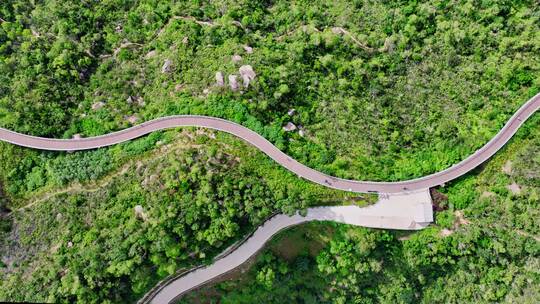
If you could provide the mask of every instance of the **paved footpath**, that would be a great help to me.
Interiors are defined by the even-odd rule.
[[[27,147],[46,150],[69,151],[92,149],[108,146],[134,139],[154,131],[177,127],[190,126],[209,128],[229,133],[243,139],[263,152],[287,169],[306,179],[327,187],[354,192],[378,192],[380,199],[377,204],[363,208],[352,206],[322,207],[309,209],[306,217],[298,216],[277,215],[258,228],[254,234],[232,252],[218,259],[210,266],[199,268],[180,277],[159,285],[142,299],[142,303],[149,300],[153,303],[168,303],[188,291],[198,287],[206,282],[239,266],[263,247],[266,242],[276,233],[288,227],[309,221],[333,221],[366,227],[415,230],[425,228],[432,220],[431,199],[429,195],[429,188],[443,184],[464,175],[488,159],[506,144],[524,122],[540,108],[540,94],[537,94],[523,105],[508,121],[504,127],[484,146],[466,159],[445,170],[420,178],[399,182],[377,182],[348,180],[330,176],[305,166],[282,152],[266,139],[248,128],[227,120],[203,116],[173,116],[152,120],[131,128],[97,137],[78,139],[53,139],[30,136],[0,128],[0,140]]]
[[[395,195],[382,195],[379,201],[375,204],[367,207],[347,206],[323,207],[309,208],[306,217],[298,215],[290,216],[280,214],[273,217],[258,228],[253,235],[228,255],[223,256],[209,266],[197,269],[182,276],[157,287],[141,300],[140,303],[170,303],[190,291],[238,267],[259,251],[275,234],[284,229],[292,226],[311,221],[332,221],[365,227],[410,230],[418,230],[424,228],[433,220],[431,200],[428,190]]]
[[[347,191],[362,192],[398,193],[425,189],[444,184],[467,173],[488,159],[506,144],[524,122],[540,108],[540,94],[537,94],[523,105],[509,120],[503,128],[483,147],[461,162],[445,170],[420,178],[399,182],[377,182],[349,180],[333,177],[310,168],[293,159],[278,149],[270,142],[252,130],[233,122],[213,117],[184,115],[165,117],[149,121],[121,131],[95,137],[79,139],[53,139],[36,137],[22,134],[0,128],[0,140],[27,147],[47,150],[68,151],[92,149],[113,145],[139,137],[154,131],[177,127],[190,126],[209,128],[229,133],[241,138],[256,147],[287,169],[306,179],[324,186]]]

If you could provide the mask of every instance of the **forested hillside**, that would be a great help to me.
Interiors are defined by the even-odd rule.
[[[442,169],[464,158],[491,138],[513,112],[539,90],[540,84],[540,13],[536,1],[430,1],[423,3],[403,1],[201,1],[172,3],[167,1],[145,0],[141,1],[45,1],[41,2],[3,1],[0,5],[0,126],[35,135],[63,137],[98,135],[163,115],[196,113],[222,117],[237,121],[261,133],[292,156],[310,166],[340,176],[359,179],[394,180],[416,177]],[[290,122],[289,131],[281,129]]]
[[[460,179],[442,194],[434,195],[439,201],[440,212],[436,213],[436,223],[425,230],[412,233],[367,229],[332,223],[312,223],[294,228],[277,236],[247,273],[229,275],[230,280],[187,295],[181,303],[440,303],[538,303],[540,299],[540,173],[540,117],[536,117],[511,143],[476,175]]]
[[[274,163],[261,152],[230,136],[211,132],[170,131],[157,140],[156,136],[144,138],[111,149],[71,154],[55,158],[44,158],[46,172],[31,171],[29,179],[20,186],[29,196],[13,200],[9,206],[12,210],[1,218],[0,243],[0,300],[43,302],[123,303],[136,300],[161,279],[180,270],[211,261],[215,255],[259,225],[276,212],[292,213],[312,205],[337,204],[366,204],[375,197],[335,191],[302,180]],[[140,152],[149,141],[157,146],[151,151]],[[38,181],[47,191],[31,191]],[[87,167],[72,167],[76,161],[87,162]],[[94,159],[106,157],[109,163],[97,163]],[[96,172],[95,168],[112,169],[108,173]],[[127,154],[131,160],[118,161]]]
[[[225,118],[247,126],[302,163],[335,176],[368,180],[401,180],[432,173],[456,163],[487,142],[522,103],[540,91],[540,7],[537,1],[344,1],[272,1],[232,0],[202,1],[114,0],[102,1],[0,0],[0,126],[28,134],[61,138],[89,137],[119,130],[158,117],[179,114],[199,114]],[[74,153],[44,152],[0,142],[0,300],[25,301],[120,303],[136,300],[157,281],[178,270],[204,263],[276,212],[291,213],[314,205],[374,202],[374,197],[328,190],[296,177],[241,141],[225,134],[187,128],[155,133],[130,142],[103,149]],[[328,231],[309,255],[266,254],[239,289],[217,286],[225,302],[248,301],[254,297],[280,303],[293,296],[304,301],[443,302],[464,296],[470,302],[538,300],[538,171],[538,113],[509,147],[484,167],[438,191],[444,193],[435,227],[406,237],[402,234],[323,224],[300,229]],[[276,288],[278,281],[286,282],[281,291]]]

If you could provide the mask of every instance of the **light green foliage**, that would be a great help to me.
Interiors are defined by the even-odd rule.
[[[76,181],[78,182],[90,180],[95,180],[107,172],[112,168],[111,157],[107,150],[98,150],[96,151],[73,154],[68,154],[62,158],[55,158],[49,166],[49,170],[51,173],[53,179],[60,184],[65,184],[70,181]]]

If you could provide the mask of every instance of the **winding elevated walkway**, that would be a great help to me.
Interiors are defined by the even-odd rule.
[[[278,149],[273,144],[257,133],[245,127],[233,122],[213,117],[188,115],[172,116],[152,120],[124,130],[100,136],[80,139],[54,139],[31,136],[0,128],[0,140],[27,147],[45,150],[66,151],[84,150],[105,147],[134,139],[155,131],[171,128],[189,126],[209,128],[229,133],[243,139],[263,152],[287,169],[306,179],[327,187],[354,192],[364,192],[397,193],[425,189],[443,184],[467,173],[488,159],[506,144],[528,118],[540,108],[540,94],[537,94],[523,105],[509,120],[506,124],[486,145],[464,160],[445,170],[423,177],[406,181],[396,182],[381,182],[359,181],[336,178],[310,168],[293,159]]]
[[[486,145],[464,160],[445,170],[420,178],[399,182],[378,182],[347,180],[330,176],[305,166],[282,152],[266,139],[253,131],[234,122],[212,117],[185,115],[160,118],[120,131],[101,136],[79,139],[53,139],[30,136],[0,128],[0,140],[26,147],[46,150],[69,151],[93,149],[112,145],[133,139],[158,130],[187,126],[210,128],[232,134],[243,139],[263,152],[287,169],[306,179],[324,186],[347,191],[379,193],[379,202],[372,206],[362,208],[354,206],[321,207],[308,209],[307,216],[289,216],[281,214],[273,217],[261,226],[235,250],[219,258],[210,266],[200,267],[177,278],[173,278],[158,286],[142,299],[142,303],[169,303],[185,293],[237,267],[259,251],[270,238],[282,229],[310,221],[333,221],[366,227],[415,230],[424,228],[433,220],[429,188],[443,184],[464,175],[491,157],[506,144],[524,122],[540,108],[540,94],[537,94],[523,105],[509,120],[506,124]]]

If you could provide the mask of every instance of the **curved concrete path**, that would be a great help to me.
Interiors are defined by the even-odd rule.
[[[217,259],[214,263],[206,267],[198,268],[164,284],[160,284],[146,295],[139,303],[154,303],[159,304],[170,303],[190,291],[238,267],[254,255],[277,233],[286,228],[310,221],[332,221],[365,227],[410,230],[418,230],[424,228],[433,220],[430,194],[428,190],[424,190],[400,195],[383,195],[376,204],[367,207],[349,206],[321,207],[309,208],[306,216],[295,215],[291,216],[280,214],[273,217],[260,226],[257,230],[238,247],[230,253]]]
[[[83,150],[103,147],[134,139],[157,130],[186,126],[204,127],[226,132],[241,138],[259,149],[284,167],[302,177],[311,181],[327,187],[348,191],[365,192],[397,193],[425,189],[443,184],[467,173],[488,159],[507,143],[525,121],[540,108],[540,94],[537,94],[523,105],[509,120],[503,128],[484,146],[466,159],[445,170],[420,178],[399,182],[378,182],[347,180],[330,176],[310,168],[293,159],[281,151],[262,136],[249,129],[234,122],[212,117],[187,115],[166,117],[152,120],[130,128],[101,136],[79,139],[53,139],[36,137],[22,134],[0,128],[0,140],[27,147],[47,150],[66,151]]]
[[[239,266],[261,249],[270,238],[282,229],[308,221],[333,221],[367,227],[414,230],[425,228],[432,220],[431,200],[428,188],[443,184],[467,173],[488,159],[506,144],[524,122],[540,108],[540,94],[537,94],[523,105],[509,120],[503,128],[485,145],[463,161],[445,170],[420,178],[399,182],[377,182],[346,180],[330,176],[310,168],[289,157],[274,146],[266,139],[253,131],[236,123],[217,118],[191,115],[165,117],[153,120],[131,128],[101,136],[79,139],[50,139],[26,135],[0,128],[0,140],[27,147],[47,150],[66,151],[83,150],[104,147],[133,139],[154,131],[177,127],[187,126],[204,127],[226,132],[241,138],[253,145],[289,170],[304,178],[327,187],[354,192],[381,192],[379,203],[372,206],[363,208],[348,206],[309,208],[306,216],[276,215],[261,226],[241,245],[229,254],[220,258],[212,265],[194,270],[152,291],[150,296],[144,298],[154,303],[168,303],[185,293]]]

